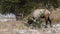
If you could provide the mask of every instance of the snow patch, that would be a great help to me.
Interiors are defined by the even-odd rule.
[[[18,32],[21,34],[41,34],[39,31],[35,29],[23,30],[14,29],[13,31]]]
[[[16,21],[16,16],[13,14],[12,13],[4,15],[0,13],[0,22],[4,22],[11,21]]]

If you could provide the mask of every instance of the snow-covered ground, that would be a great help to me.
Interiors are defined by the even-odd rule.
[[[0,22],[5,22],[14,20],[12,21],[15,21],[16,20],[15,15],[11,13],[9,14],[4,15],[0,13]]]
[[[2,15],[2,14],[0,14],[0,34],[60,34],[60,23],[52,24],[53,25],[53,27],[48,27],[48,28],[38,28],[38,29],[33,28],[35,29],[27,28],[27,29],[24,29],[25,27],[22,29],[21,27],[22,27],[22,24],[20,24],[19,22],[16,22],[16,18],[15,18],[15,15],[11,13],[6,15]],[[3,23],[9,21],[8,23]],[[10,22],[10,21],[15,21],[15,22]],[[12,20],[11,18],[13,18]],[[1,23],[2,22],[2,23]],[[21,28],[21,29],[20,29]]]
[[[44,34],[60,34],[60,24],[53,24],[53,27],[51,28],[46,28],[44,29],[43,27],[43,31],[46,33]]]
[[[15,32],[19,32],[21,34],[60,34],[60,24],[54,24],[52,28],[42,28],[42,33],[40,28],[40,32],[38,29],[35,29],[23,30],[14,29]]]
[[[29,28],[28,27],[26,28],[22,26],[22,24],[18,22],[16,22],[16,23],[14,22],[14,23],[0,23],[0,34],[60,34],[60,23],[59,24],[53,24],[53,27],[51,28],[51,27],[48,27],[48,28],[33,28],[33,29]],[[5,26],[6,26],[6,27]],[[22,27],[23,27],[23,28]]]
[[[15,15],[11,13],[9,15],[9,13],[5,15],[0,13],[0,18],[15,18]]]

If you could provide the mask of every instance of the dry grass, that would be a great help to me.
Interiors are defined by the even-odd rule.
[[[30,28],[25,26],[22,22],[23,21],[17,21],[13,22],[0,22],[0,34],[21,34],[19,32],[20,30],[24,30],[29,31],[24,34],[30,34],[34,33],[30,31],[29,32]],[[49,27],[47,31],[45,28],[40,29],[42,28],[38,28],[34,29],[36,28],[32,29],[33,31],[35,29],[36,30],[40,33],[42,34],[46,34],[46,32],[48,32],[50,30]],[[53,30],[54,30],[54,29],[53,28]]]
[[[17,32],[13,31],[13,29],[24,30],[29,30],[29,28],[25,26],[22,22],[23,21],[18,21],[10,22],[12,21],[8,22],[0,22],[0,34],[20,34]],[[51,18],[53,22],[58,22],[56,23],[60,22],[60,9],[56,9],[58,10],[53,10],[53,11],[50,17],[51,17]],[[46,33],[43,29],[39,28],[36,29],[41,33],[44,34]],[[49,29],[48,28],[48,30],[49,30]]]
[[[29,30],[30,28],[25,26],[22,22],[23,21],[16,21],[14,22],[0,22],[0,34],[18,34],[20,33],[16,31],[25,30]],[[14,30],[15,30],[15,31],[14,32]],[[27,31],[27,33],[28,33],[28,32]]]
[[[60,9],[56,9],[58,10],[53,10],[51,16],[50,16],[52,20],[52,22],[60,22]]]
[[[24,23],[23,25],[22,21],[17,21],[13,22],[0,22],[0,34],[19,34],[16,32],[12,30],[16,29],[20,30],[25,29],[24,27]]]

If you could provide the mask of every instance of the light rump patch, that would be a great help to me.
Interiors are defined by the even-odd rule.
[[[40,17],[40,16],[44,11],[44,9],[38,9],[34,10],[34,12],[32,14],[33,17],[36,18]]]

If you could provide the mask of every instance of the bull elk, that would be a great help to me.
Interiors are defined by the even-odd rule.
[[[44,27],[47,27],[49,21],[51,27],[51,21],[50,16],[51,12],[47,9],[37,9],[33,11],[31,15],[32,18],[35,19],[39,19],[39,16],[41,18],[45,18],[46,26]],[[29,25],[33,23],[33,20],[28,20]],[[42,17],[39,15],[43,14],[43,16]]]

